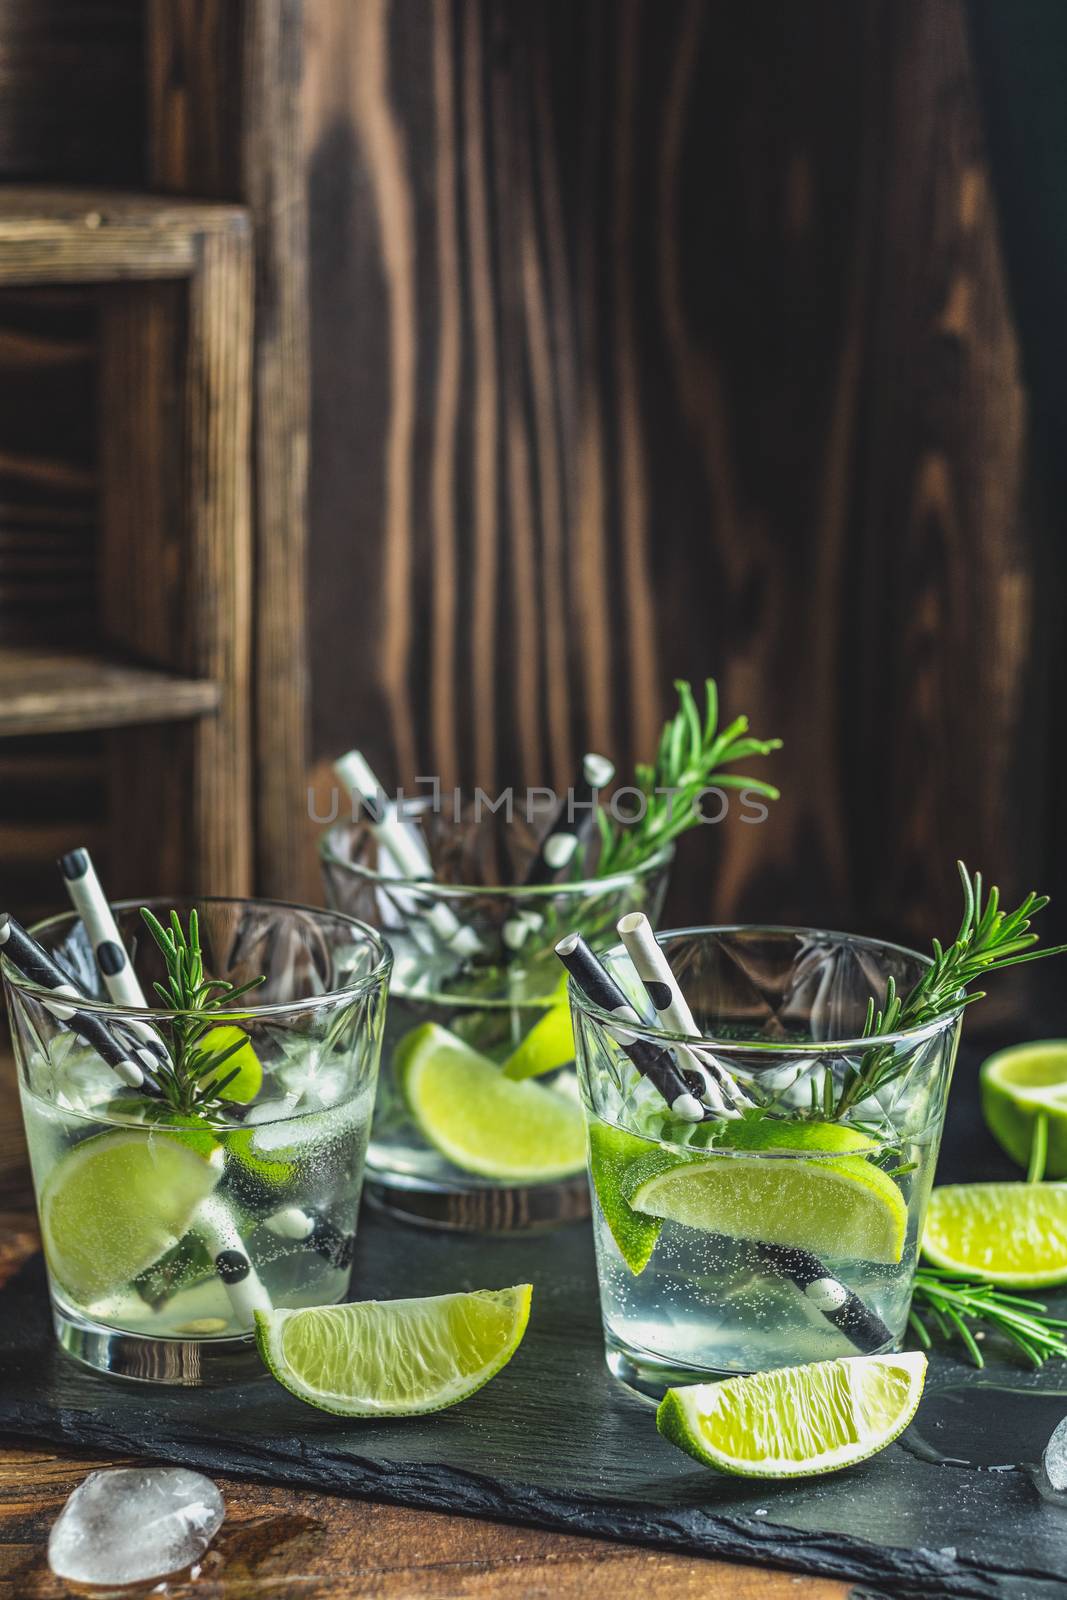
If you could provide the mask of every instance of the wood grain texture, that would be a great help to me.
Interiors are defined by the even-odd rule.
[[[197,4],[150,0],[147,13],[149,173],[153,184],[172,192],[239,200],[248,204],[254,228],[255,296],[253,363],[253,484],[255,561],[253,699],[256,882],[261,893],[294,894],[313,873],[303,809],[308,695],[305,603],[307,445],[308,425],[306,192],[300,96],[303,35],[303,0],[198,0]]]
[[[217,683],[187,679],[100,656],[29,647],[0,648],[0,736],[113,728],[121,725],[172,721],[215,714],[222,698]]]
[[[311,218],[313,429],[311,605],[316,758],[359,743],[388,782],[434,770],[467,786],[568,780],[581,749],[605,747],[626,767],[648,753],[676,677],[718,676],[724,705],[787,741],[772,770],[785,795],[765,827],[728,822],[686,841],[667,920],[743,917],[835,922],[922,940],[958,915],[953,859],[963,853],[1015,893],[1041,874],[1051,822],[1040,803],[1053,727],[1038,684],[1052,622],[1033,601],[1044,538],[1029,479],[1027,411],[960,0],[870,0],[740,8],[720,0],[525,5],[512,0],[319,1],[308,16],[306,87]]]

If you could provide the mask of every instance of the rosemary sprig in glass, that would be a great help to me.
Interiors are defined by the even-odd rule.
[[[238,986],[205,976],[196,908],[190,911],[186,933],[177,912],[171,911],[169,927],[164,927],[148,908],[142,908],[141,915],[163,956],[167,973],[166,982],[153,985],[166,1007],[177,1013],[171,1025],[174,1042],[173,1061],[156,1069],[165,1100],[183,1115],[206,1116],[220,1108],[223,1091],[239,1075],[240,1067],[222,1074],[226,1062],[247,1044],[244,1037],[221,1049],[204,1048],[202,1041],[219,1020],[219,1010],[227,1011],[238,998],[265,982],[263,975]]]
[[[933,939],[933,961],[907,995],[901,998],[891,977],[881,1009],[870,999],[862,1037],[876,1038],[921,1026],[984,998],[985,990],[968,994],[969,985],[993,971],[1065,952],[1067,945],[1035,950],[1039,935],[1029,931],[1031,921],[1048,903],[1048,897],[1031,892],[1012,913],[1001,909],[999,891],[994,885],[984,898],[982,874],[971,875],[962,861],[957,863],[964,894],[964,910],[957,938],[947,947]],[[882,1089],[910,1068],[911,1060],[887,1044],[866,1051],[857,1067],[847,1067],[837,1097],[829,1085],[822,1114],[839,1119],[861,1101]]]
[[[933,1340],[923,1318],[928,1318],[946,1341],[956,1336],[963,1342],[972,1364],[982,1369],[984,1358],[969,1324],[979,1322],[1009,1338],[1036,1368],[1051,1357],[1067,1358],[1067,1320],[1051,1317],[1044,1302],[1008,1293],[991,1284],[928,1267],[918,1268],[909,1323],[922,1348],[929,1349]]]
[[[745,789],[770,800],[777,800],[780,792],[767,782],[721,769],[755,755],[765,756],[781,747],[780,739],[761,740],[748,735],[748,718],[740,716],[720,730],[716,680],[705,680],[705,708],[702,716],[689,683],[680,679],[674,683],[680,702],[678,712],[664,726],[654,763],[637,765],[633,785],[644,796],[645,814],[628,824],[619,824],[602,808],[596,813],[602,841],[596,875],[603,876],[632,869],[700,821],[698,805],[703,790],[710,788]]]

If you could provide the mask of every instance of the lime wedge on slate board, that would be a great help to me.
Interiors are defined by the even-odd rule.
[[[528,1283],[499,1291],[483,1290],[416,1299],[362,1302],[317,1308],[256,1313],[256,1337],[260,1355],[276,1379],[299,1398],[316,1407],[342,1415],[364,1417],[414,1416],[443,1409],[468,1398],[500,1371],[518,1348],[527,1325],[533,1288]]]

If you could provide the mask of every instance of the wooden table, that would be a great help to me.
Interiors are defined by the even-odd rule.
[[[575,1596],[591,1600],[632,1592],[656,1594],[658,1600],[698,1596],[737,1600],[846,1600],[849,1584],[657,1551],[641,1547],[271,1486],[222,1476],[217,1479],[227,1504],[227,1520],[195,1581],[168,1584],[168,1600],[351,1600],[357,1597],[513,1597],[518,1600]],[[0,1600],[52,1600],[69,1592],[48,1570],[45,1552],[49,1530],[65,1499],[91,1469],[130,1461],[0,1440]],[[9,1058],[0,1062],[0,1283],[38,1247],[38,1236]]]

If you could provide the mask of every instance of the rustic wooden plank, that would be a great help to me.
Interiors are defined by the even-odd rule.
[[[193,6],[154,0],[147,7],[149,156],[153,183],[170,191],[243,200],[253,215],[256,283],[253,400],[255,561],[254,647],[256,878],[261,893],[290,895],[318,887],[302,800],[307,756],[308,681],[304,592],[308,411],[307,227],[300,95],[303,35],[303,0],[213,0]]]
[[[767,826],[707,828],[685,843],[668,920],[769,916],[876,928],[923,941],[958,915],[952,860],[963,849],[1021,890],[1039,866],[1050,823],[1038,817],[1049,725],[1036,677],[1052,624],[1031,599],[1050,558],[1028,493],[1025,407],[960,1],[735,7],[722,0],[525,5],[518,0],[394,0],[357,7],[319,0],[307,44],[314,410],[311,591],[315,760],[359,741],[388,782],[436,769],[470,787],[569,779],[576,750],[606,745],[624,768],[647,752],[675,676],[718,675],[724,703],[787,741],[772,767],[785,795]]]
[[[179,720],[215,713],[222,699],[216,683],[185,678],[97,655],[72,653],[28,646],[0,648],[0,736],[110,728],[126,724]]]
[[[0,286],[89,283],[189,276],[197,263],[198,240],[205,235],[245,229],[244,213],[237,207],[179,203],[165,198],[100,190],[44,189],[7,185],[0,187]]]

